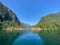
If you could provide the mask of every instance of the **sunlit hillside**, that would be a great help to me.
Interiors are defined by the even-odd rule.
[[[60,11],[59,13],[53,14],[49,14],[46,16],[42,17],[38,23],[37,23],[36,27],[39,27],[43,29],[44,30],[59,30],[60,28]]]

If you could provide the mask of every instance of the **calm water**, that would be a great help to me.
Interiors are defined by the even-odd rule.
[[[40,36],[37,34],[30,31],[27,31],[29,32],[25,32],[22,36],[19,36],[13,43],[13,45],[43,45],[43,42]]]

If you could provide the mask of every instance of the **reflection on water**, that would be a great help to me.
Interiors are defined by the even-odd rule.
[[[24,33],[21,37],[20,35],[13,43],[13,45],[43,45],[43,44],[42,40],[38,34],[30,32],[26,32],[28,33]],[[26,29],[26,31],[27,31],[27,30]]]

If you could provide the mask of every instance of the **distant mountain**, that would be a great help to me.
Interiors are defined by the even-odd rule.
[[[50,14],[46,16],[41,18],[41,19],[36,26],[37,27],[39,27],[43,29],[44,30],[59,30],[60,28],[60,12],[55,14]]]
[[[16,26],[14,27],[18,26],[22,26],[22,24],[18,19],[15,13],[13,13],[10,9],[5,6],[0,2],[0,25],[3,25],[5,27],[7,27]],[[2,26],[0,26],[0,27],[1,27]]]

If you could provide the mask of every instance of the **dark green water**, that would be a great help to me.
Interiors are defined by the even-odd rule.
[[[29,31],[29,32],[24,33],[23,35],[18,37],[13,43],[12,45],[43,45],[43,42],[40,36],[36,33],[34,33]]]

